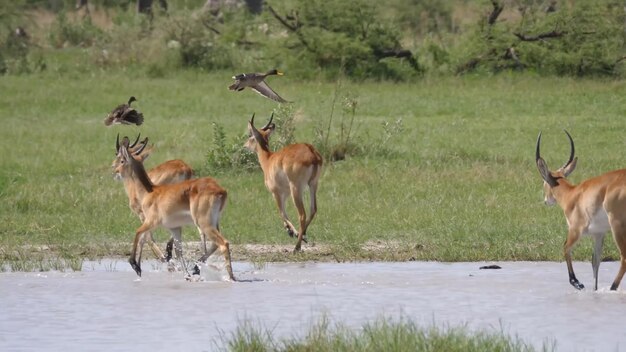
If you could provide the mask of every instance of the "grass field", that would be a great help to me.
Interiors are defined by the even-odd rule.
[[[403,130],[387,142],[384,153],[366,153],[337,162],[326,161],[318,193],[319,213],[309,229],[310,242],[330,248],[324,257],[307,254],[307,245],[302,255],[278,252],[258,260],[438,260],[442,261],[561,260],[566,227],[561,209],[544,207],[540,177],[533,162],[537,132],[544,132],[543,155],[553,169],[565,162],[569,152],[564,127],[575,137],[579,167],[570,178],[575,182],[626,165],[625,140],[623,136],[625,83],[621,81],[584,80],[508,75],[494,77],[426,78],[412,83],[372,82],[301,82],[287,74],[269,81],[273,88],[295,104],[297,141],[314,141],[316,128],[327,128],[334,102],[334,122],[342,118],[341,103],[345,97],[357,101],[354,136],[356,144],[380,143],[384,124],[402,119]],[[205,160],[213,139],[212,121],[223,126],[229,140],[246,132],[246,122],[255,111],[260,124],[278,105],[249,91],[234,93],[226,89],[232,74],[179,71],[155,79],[134,71],[60,73],[50,70],[41,74],[0,77],[0,244],[0,259],[7,264],[34,259],[41,267],[44,256],[70,261],[84,257],[127,256],[138,221],[129,210],[122,184],[112,179],[110,165],[114,157],[115,134],[149,136],[157,148],[145,164],[148,168],[168,159],[183,158],[202,175],[213,175],[230,194],[221,225],[223,233],[231,241],[234,258],[241,258],[240,244],[295,244],[285,233],[270,194],[264,187],[261,170],[211,170]],[[117,126],[106,128],[102,120],[115,105],[126,101],[131,94],[138,98],[137,108],[145,114],[145,124],[139,127]],[[591,252],[589,239],[583,239],[574,259],[589,260]],[[605,256],[619,257],[612,240],[606,240]],[[183,239],[197,241],[197,230],[186,227]],[[364,250],[362,245],[374,243],[380,249],[373,251]],[[169,237],[161,230],[156,236],[161,243]]]

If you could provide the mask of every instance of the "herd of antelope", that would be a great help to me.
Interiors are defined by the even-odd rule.
[[[227,200],[227,191],[218,184],[216,180],[210,177],[195,178],[192,168],[182,160],[169,160],[147,171],[143,164],[153,150],[148,145],[148,137],[140,142],[140,134],[131,145],[129,137],[124,137],[120,143],[119,133],[116,140],[116,156],[112,164],[114,178],[123,182],[131,210],[140,218],[141,226],[136,230],[129,262],[139,277],[142,273],[141,260],[143,245],[147,240],[155,256],[162,262],[171,263],[173,248],[178,259],[182,261],[182,226],[194,224],[200,233],[202,254],[190,275],[200,275],[199,264],[204,262],[218,249],[224,257],[229,278],[234,281],[229,243],[220,231],[219,222]],[[306,232],[317,211],[316,191],[323,163],[320,153],[310,144],[302,143],[289,145],[273,153],[269,146],[269,138],[275,127],[272,114],[268,123],[259,129],[254,126],[254,113],[248,124],[249,139],[245,143],[246,148],[257,154],[267,188],[274,196],[282,220],[289,236],[298,238],[294,251],[300,251],[302,242],[307,242]],[[131,98],[128,104],[119,105],[105,120],[105,124],[126,124],[124,116],[141,114],[130,107]],[[165,227],[171,234],[164,254],[155,242],[152,233],[159,227]],[[289,219],[285,210],[285,201],[290,194],[297,209],[299,224],[297,229]],[[310,198],[309,218],[307,218],[303,198],[308,187]]]
[[[144,242],[148,241],[153,252],[161,261],[171,263],[173,248],[178,259],[182,261],[182,225],[194,224],[200,233],[202,254],[193,269],[193,274],[198,275],[200,270],[198,264],[204,262],[218,249],[224,257],[229,278],[234,281],[229,243],[220,231],[219,222],[227,200],[227,191],[211,177],[195,178],[192,168],[181,160],[169,160],[146,172],[143,163],[151,152],[147,137],[141,142],[139,135],[131,145],[129,137],[124,137],[120,144],[119,133],[116,142],[116,157],[112,165],[116,179],[123,181],[131,209],[139,218],[142,223],[136,231],[129,262],[137,274],[141,276],[141,258]],[[571,135],[565,131],[570,143],[570,155],[568,161],[557,170],[551,171],[540,154],[541,132],[538,137],[536,147],[536,164],[544,183],[544,200],[547,205],[559,204],[563,211],[569,228],[564,246],[564,255],[568,271],[570,284],[579,290],[584,288],[574,274],[571,255],[573,247],[582,235],[590,235],[594,241],[592,264],[595,283],[594,290],[598,289],[598,272],[601,260],[604,236],[610,229],[620,252],[620,268],[611,286],[611,290],[617,289],[626,271],[626,169],[612,171],[574,185],[566,179],[576,168],[575,146]],[[317,211],[317,201],[316,194],[323,163],[322,157],[312,144],[302,143],[292,144],[272,153],[268,140],[276,127],[273,122],[273,114],[265,125],[259,129],[254,126],[254,113],[248,123],[249,137],[245,144],[246,148],[257,155],[267,189],[272,193],[285,228],[289,236],[298,238],[294,251],[300,251],[302,242],[307,242],[307,230]],[[128,104],[118,106],[105,121],[121,121],[116,123],[124,124],[124,116],[135,116],[134,121],[143,121],[143,116],[130,107],[130,103],[135,100],[132,96]],[[158,227],[165,227],[172,235],[167,244],[165,256],[154,242],[152,232]],[[289,219],[285,210],[285,202],[290,194],[298,213],[298,229]],[[308,219],[302,197],[308,187],[310,198],[309,214]]]

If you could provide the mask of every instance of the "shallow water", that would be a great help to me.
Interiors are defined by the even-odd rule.
[[[169,273],[158,265],[144,260],[144,276],[140,281],[125,261],[85,262],[82,272],[0,273],[0,351],[36,350],[57,351],[77,350],[138,351],[146,350],[203,351],[215,350],[243,320],[271,329],[274,335],[286,337],[302,336],[324,313],[334,322],[340,322],[355,328],[381,317],[409,319],[422,325],[455,326],[464,324],[473,329],[484,329],[516,335],[537,347],[555,341],[558,351],[626,351],[626,290],[608,291],[618,267],[618,263],[602,263],[600,270],[600,291],[577,291],[568,284],[565,263],[537,262],[501,262],[502,270],[478,270],[483,263],[457,263],[417,262],[395,263],[311,263],[269,264],[258,270],[248,263],[234,263],[235,276],[244,282],[224,282],[224,272],[211,267],[204,267],[204,282],[185,282],[182,273]],[[591,264],[574,263],[578,277],[588,288],[592,287]]]

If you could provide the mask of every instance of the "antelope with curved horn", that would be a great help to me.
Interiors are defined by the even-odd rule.
[[[259,130],[254,127],[254,113],[248,124],[249,138],[245,144],[247,149],[257,154],[263,173],[266,187],[272,193],[283,221],[284,226],[291,237],[297,236],[298,239],[294,251],[300,251],[303,240],[306,244],[306,231],[317,211],[316,193],[323,163],[321,155],[311,144],[303,143],[289,145],[276,152],[271,152],[269,148],[269,138],[276,125],[272,123],[273,114],[267,124]],[[297,233],[294,226],[290,221],[285,211],[285,201],[290,193],[297,210],[299,217],[299,230]],[[309,187],[310,201],[310,208],[309,217],[307,220],[303,199],[305,187]]]
[[[600,265],[604,236],[610,229],[620,252],[620,268],[611,286],[611,290],[617,289],[626,271],[626,169],[612,171],[586,180],[577,185],[572,184],[565,178],[574,171],[577,162],[573,140],[570,134],[565,131],[570,142],[570,158],[561,168],[551,172],[540,154],[541,133],[539,133],[536,148],[536,163],[540,174],[544,181],[544,189],[545,203],[551,205],[558,203],[562,209],[566,218],[568,226],[568,232],[564,247],[564,254],[568,270],[570,284],[579,290],[584,288],[583,284],[579,282],[574,273],[571,256],[572,249],[581,236],[586,235],[592,236],[594,240],[594,246],[592,258],[592,265],[596,291],[598,286],[598,270]]]
[[[173,184],[156,185],[150,179],[141,162],[133,157],[129,150],[129,140],[125,136],[119,151],[122,163],[115,169],[122,179],[128,179],[134,183],[144,219],[141,226],[137,229],[129,262],[138,275],[141,276],[141,256],[145,237],[160,226],[171,230],[181,227],[186,224],[194,224],[200,231],[203,250],[203,254],[199,261],[203,262],[218,249],[224,255],[227,271],[231,280],[235,280],[232,270],[229,242],[224,238],[219,229],[219,222],[227,197],[227,192],[213,179],[209,177],[192,179]],[[200,273],[197,264],[194,270],[194,274]],[[211,246],[207,250],[207,237],[211,242]]]
[[[191,179],[194,175],[192,168],[183,161],[178,159],[174,159],[160,164],[148,171],[148,176],[153,183],[157,185],[177,183],[186,180]],[[181,228],[169,229],[171,237],[166,246],[166,255],[164,255],[160,249],[155,243],[152,233],[149,234],[147,240],[151,249],[156,257],[163,262],[169,262],[172,257],[172,250],[176,240],[176,254],[178,258],[182,258]],[[118,171],[114,173],[114,179],[123,181],[124,186],[129,202],[129,207],[139,218],[143,222],[144,218],[140,201],[137,195],[137,190],[134,182],[130,179],[123,179]],[[140,138],[140,133],[133,144],[128,146],[130,154],[137,160],[143,163],[150,155],[152,148],[147,148],[148,139],[147,137],[137,145]],[[116,139],[116,157],[111,165],[114,171],[124,162],[120,154],[120,150],[119,133]]]

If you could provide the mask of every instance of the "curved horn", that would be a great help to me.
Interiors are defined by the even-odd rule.
[[[540,151],[540,146],[542,134],[542,132],[540,132],[537,139],[536,150],[536,160],[537,162],[540,158],[541,160]]]
[[[146,147],[148,143],[148,137],[146,137],[142,143],[142,145],[138,148],[139,149],[132,154],[136,155],[139,155]]]
[[[268,129],[273,120],[274,113],[272,112],[269,122],[263,127],[262,126],[262,130],[264,130]]]
[[[116,139],[116,155],[119,152],[120,148],[119,138],[119,134],[118,132]]]
[[[550,172],[546,163],[540,155],[540,146],[542,133],[540,132],[538,136],[536,148],[536,164],[539,172],[544,181],[552,187],[558,186],[557,178],[554,178]]]
[[[255,114],[254,112],[251,118],[250,123],[254,128],[254,122]]]
[[[574,159],[575,155],[575,151],[574,142],[571,136],[568,132],[569,131],[564,130],[570,142],[570,154],[569,159],[562,167],[562,168],[566,168],[567,166],[571,164]]]
[[[140,133],[139,133],[135,141],[132,145],[129,146],[129,148],[134,148],[138,142],[141,135]]]

